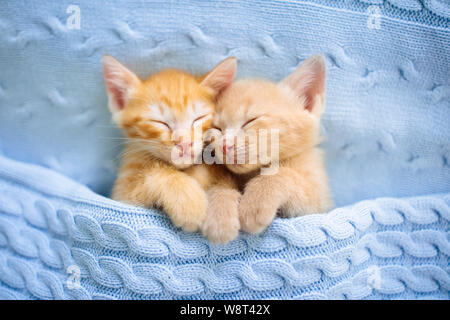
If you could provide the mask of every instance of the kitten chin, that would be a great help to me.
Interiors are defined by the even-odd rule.
[[[226,164],[227,169],[236,174],[251,174],[256,172],[260,170],[261,166],[262,165],[254,164],[256,165],[246,164]]]

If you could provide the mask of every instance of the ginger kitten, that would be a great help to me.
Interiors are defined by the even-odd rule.
[[[216,107],[214,126],[222,132],[221,146],[216,149],[216,155],[226,163],[227,168],[236,174],[244,191],[239,204],[239,219],[243,230],[252,233],[260,233],[272,222],[278,211],[281,216],[290,217],[327,211],[333,206],[329,190],[322,152],[317,146],[320,142],[319,132],[320,126],[320,118],[324,110],[324,104],[326,80],[326,69],[324,59],[317,54],[306,60],[290,75],[278,84],[265,80],[240,80],[231,85],[219,98]],[[266,130],[277,129],[278,136],[268,134],[267,160],[263,160],[259,153],[256,161],[250,163],[250,152],[261,149],[261,140],[249,140],[250,135]],[[240,157],[245,160],[242,164],[236,160]],[[278,150],[272,148],[278,141]],[[273,171],[262,172],[269,168]],[[244,141],[240,145],[236,141]]]
[[[109,108],[117,125],[122,129],[127,138],[119,172],[112,193],[112,199],[144,207],[162,207],[175,225],[191,232],[202,228],[204,234],[213,242],[225,242],[237,235],[239,228],[239,222],[237,216],[237,205],[240,194],[236,189],[236,184],[223,166],[201,164],[203,132],[211,127],[214,111],[214,103],[218,94],[232,83],[236,69],[236,60],[232,58],[226,59],[203,77],[197,77],[182,71],[171,69],[161,71],[143,80],[110,56],[103,56],[104,77],[109,103]],[[210,226],[209,220],[217,220],[219,224],[226,227],[227,232],[224,236],[217,224]]]

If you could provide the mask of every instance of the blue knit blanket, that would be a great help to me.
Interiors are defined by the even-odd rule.
[[[277,219],[262,236],[243,235],[226,246],[212,245],[199,234],[184,233],[175,229],[165,215],[155,211],[126,206],[101,196],[53,171],[0,158],[0,298],[41,299],[255,299],[263,298],[284,299],[442,298],[449,299],[450,281],[448,266],[450,251],[448,228],[450,220],[450,194],[408,198],[380,198],[337,209],[329,213],[313,215],[292,219]]]
[[[415,0],[205,1],[115,1],[107,4],[85,0],[51,0],[31,5],[27,0],[0,2],[0,298],[23,299],[243,299],[420,299],[424,298],[449,299],[450,211],[450,7],[448,0]],[[328,76],[326,106],[323,122],[324,144],[332,192],[337,208],[328,213],[289,219],[276,219],[266,232],[257,236],[243,234],[226,246],[210,245],[199,233],[189,234],[174,228],[162,212],[123,205],[107,198],[116,174],[121,145],[119,131],[110,122],[101,70],[101,55],[112,54],[143,77],[164,67],[176,67],[200,74],[228,56],[238,57],[238,77],[261,76],[279,81],[311,54],[322,53],[326,59]]]

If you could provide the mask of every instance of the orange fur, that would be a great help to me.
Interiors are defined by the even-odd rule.
[[[232,199],[229,206],[223,202],[223,197],[217,198],[217,189],[226,194],[233,193],[237,185],[223,166],[196,164],[195,160],[201,157],[202,145],[202,132],[211,127],[214,110],[215,97],[233,81],[236,65],[235,59],[226,59],[204,77],[197,77],[181,71],[171,69],[162,71],[153,75],[146,80],[142,80],[109,55],[103,58],[103,68],[110,108],[114,120],[124,131],[127,141],[120,168],[112,193],[112,199],[136,205],[148,207],[158,206],[165,210],[175,225],[187,231],[195,231],[201,228],[206,218],[215,219],[212,210],[221,217],[221,208],[234,207],[237,221],[237,201]],[[204,226],[203,231],[213,241],[219,242],[228,241],[223,236],[216,236],[216,231]],[[185,162],[179,163],[174,161],[174,155],[186,155]],[[194,135],[195,128],[199,129],[201,135]],[[232,225],[236,233],[240,226]],[[212,201],[208,201],[208,197],[212,197]]]
[[[322,151],[316,146],[320,143],[319,131],[320,117],[324,109],[325,83],[326,74],[324,60],[319,56],[313,56],[305,61],[302,65],[283,81],[277,84],[264,80],[240,80],[229,87],[220,97],[217,103],[214,124],[224,135],[228,135],[227,130],[232,129],[231,145],[225,141],[225,147],[235,151],[234,163],[225,165],[240,179],[240,188],[245,190],[239,204],[240,225],[246,232],[256,233],[263,231],[272,221],[278,211],[283,216],[289,217],[327,211],[333,206],[329,190]],[[236,147],[237,137],[248,138],[249,130],[279,129],[279,151],[276,155],[269,152],[269,163],[262,163],[260,157],[254,165],[247,162],[243,164],[236,163],[237,155],[244,154],[247,160],[249,151],[261,148],[258,141],[252,143],[246,138],[244,147]],[[270,175],[261,175],[259,169],[272,166],[277,160],[280,164],[277,172]],[[223,147],[216,147],[216,153],[219,158],[226,159],[221,151]],[[273,142],[269,139],[269,146]]]

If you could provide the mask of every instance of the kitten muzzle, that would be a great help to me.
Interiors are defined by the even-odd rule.
[[[176,146],[179,150],[180,157],[189,155],[191,154],[191,150],[193,145],[193,142],[183,142],[176,144]]]

